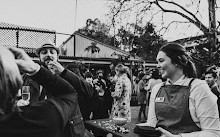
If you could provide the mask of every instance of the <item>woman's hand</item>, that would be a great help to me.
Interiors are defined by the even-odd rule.
[[[172,134],[168,131],[160,127],[158,127],[157,130],[158,130],[162,133],[160,137],[181,137],[181,135],[174,135]]]

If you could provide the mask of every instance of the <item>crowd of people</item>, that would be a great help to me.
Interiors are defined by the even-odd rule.
[[[86,137],[99,136],[99,133],[90,129],[83,124],[87,120],[92,120],[118,117],[127,119],[127,122],[131,122],[131,94],[134,89],[132,77],[129,68],[120,63],[116,65],[111,66],[111,70],[105,79],[103,70],[98,70],[95,77],[89,70],[82,72],[78,64],[74,62],[65,66],[59,63],[59,49],[50,40],[35,51],[40,60],[35,62],[21,49],[11,47],[7,48],[0,45],[0,78],[1,82],[0,95],[0,132],[2,136],[7,137],[31,136],[35,137]],[[141,126],[150,126],[161,132],[162,137],[220,137],[220,122],[219,118],[220,94],[218,79],[217,69],[209,69],[204,74],[204,78],[197,78],[196,70],[191,58],[180,44],[172,43],[162,46],[158,54],[156,60],[158,63],[157,68],[146,71],[140,71],[135,81],[137,88],[137,97],[140,107],[138,119],[142,123],[136,125]],[[23,98],[23,87],[29,87],[30,92],[28,98]],[[145,108],[149,105],[149,109]]]

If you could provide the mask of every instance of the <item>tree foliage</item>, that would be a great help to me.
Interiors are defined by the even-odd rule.
[[[91,62],[92,54],[97,53],[101,52],[100,51],[100,49],[101,48],[97,47],[97,43],[95,42],[91,42],[91,43],[92,44],[85,48],[85,51],[90,52],[91,52],[91,55],[90,60]],[[90,62],[88,68],[89,70],[90,68]]]
[[[89,44],[89,46],[85,48],[85,51],[91,52],[91,54],[95,53],[98,52],[96,53],[100,52],[100,48],[96,46],[98,44],[94,42],[92,42],[90,46]]]
[[[116,46],[117,47],[119,45],[117,40],[115,39],[114,41],[114,37],[113,37],[109,34],[109,30],[110,30],[109,26],[104,23],[100,23],[102,22],[100,20],[96,18],[97,19],[91,20],[93,19],[87,19],[86,24],[86,26],[81,29],[78,29],[77,32],[85,35],[96,40],[101,42],[112,46]]]
[[[132,14],[136,16],[134,19],[139,21],[144,20],[148,22],[153,22],[156,20],[160,19],[160,23],[158,21],[158,25],[160,24],[160,28],[159,31],[165,33],[170,26],[173,25],[182,25],[182,23],[185,23],[192,26],[192,25],[197,27],[203,34],[207,34],[212,33],[209,31],[211,31],[208,24],[206,23],[210,21],[207,17],[208,15],[208,2],[213,0],[202,1],[200,0],[187,0],[183,1],[163,0],[110,0],[109,3],[110,7],[110,11],[109,15],[112,17],[113,23],[120,23],[122,22],[118,20],[121,20],[125,18],[123,15],[127,16],[128,14],[132,16]],[[175,18],[175,14],[182,18]],[[217,4],[216,2],[216,9],[218,9]],[[204,12],[207,12],[207,13],[203,15]],[[167,21],[166,18],[170,18]],[[207,9],[204,9],[204,7],[207,8]]]
[[[168,33],[171,35],[168,37],[174,37],[179,38],[175,35],[180,35],[179,39],[180,38],[193,36],[204,35],[207,39],[206,43],[200,44],[201,50],[200,48],[196,48],[192,55],[195,61],[199,62],[208,63],[205,65],[219,64],[219,55],[218,50],[219,46],[216,38],[216,34],[219,33],[218,31],[220,23],[216,26],[216,18],[220,20],[218,16],[215,17],[215,13],[218,13],[220,8],[219,9],[220,0],[186,0],[182,1],[166,0],[110,0],[109,3],[110,10],[109,15],[112,19],[112,24],[116,25],[117,24],[123,24],[124,21],[131,22],[135,22],[141,24],[144,22],[149,22],[153,24],[157,23],[156,31],[162,36],[167,36],[168,32],[172,32],[176,34]],[[150,45],[147,50],[151,52]],[[145,43],[150,41],[145,40]],[[209,50],[202,50],[205,48]]]
[[[97,19],[94,20],[88,19],[84,28],[78,30],[77,32],[81,33],[87,36],[96,40],[112,46],[119,47],[124,50],[131,53],[132,56],[137,55],[141,57],[146,60],[155,61],[156,55],[158,51],[161,46],[165,41],[156,33],[154,24],[148,23],[147,23],[143,26],[138,25],[133,23],[129,24],[128,23],[126,28],[122,26],[117,30],[115,34],[110,35],[111,33],[107,26],[103,23],[102,23]],[[88,47],[85,49],[88,51],[92,51],[91,48],[95,46],[94,45],[93,43]]]
[[[150,61],[155,61],[157,53],[158,53],[159,49],[166,41],[161,38],[155,31],[155,27],[154,25],[150,23],[146,23],[146,25],[142,27],[136,24],[131,24],[130,27],[130,31],[125,30],[123,27],[120,28],[117,35],[119,38],[122,44],[126,46],[127,44],[127,48],[129,52],[130,50],[131,55],[137,55],[141,57],[145,60]],[[132,30],[134,31],[131,31]]]

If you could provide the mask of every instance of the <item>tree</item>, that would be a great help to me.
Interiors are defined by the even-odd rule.
[[[77,30],[77,32],[85,35],[96,40],[101,42],[112,46],[116,46],[116,48],[119,44],[118,41],[111,36],[109,30],[110,30],[109,26],[104,23],[103,23],[98,19],[97,18],[93,20],[91,19],[87,19],[86,24],[86,26],[81,29]]]
[[[129,14],[131,18],[132,12],[135,17],[133,16],[134,22],[142,22],[147,20],[147,22],[154,22],[156,18],[159,23],[158,19],[160,18],[160,24],[158,24],[158,30],[159,34],[164,35],[168,31],[175,25],[172,29],[177,29],[177,27],[182,27],[184,23],[188,27],[193,27],[195,32],[194,34],[204,34],[208,38],[208,42],[211,46],[210,47],[211,52],[215,52],[217,50],[216,41],[216,36],[217,30],[215,17],[215,13],[219,9],[217,1],[220,0],[209,0],[205,1],[197,0],[187,0],[183,1],[165,0],[113,0],[109,1],[110,5],[110,11],[109,15],[114,19],[114,23],[121,23],[125,20],[125,16]],[[182,17],[177,20],[175,16]],[[201,13],[205,10],[205,14]],[[205,19],[209,14],[209,18]],[[206,23],[209,22],[209,25]],[[195,28],[197,29],[196,32]]]
[[[134,42],[137,45],[139,45],[139,51],[138,55],[144,57],[145,61],[147,59],[151,61],[155,61],[156,59],[157,54],[161,46],[165,44],[168,41],[166,41],[160,36],[155,32],[155,26],[153,24],[149,23],[147,23],[144,27],[141,34]]]
[[[118,30],[118,34],[116,35],[118,38],[121,44],[125,46],[125,49],[130,52],[131,55],[137,55],[143,58],[144,60],[149,61],[155,61],[157,53],[158,53],[159,49],[166,41],[160,36],[155,32],[155,27],[154,25],[150,23],[146,23],[144,27],[131,23],[128,31],[124,29],[126,28],[122,27]]]
[[[128,22],[127,27],[123,27],[123,26],[117,30],[117,33],[112,36],[108,30],[103,28],[108,25],[104,25],[104,23],[102,23],[97,19],[94,20],[88,19],[86,23],[86,26],[82,29],[78,30],[78,32],[88,36],[96,40],[112,46],[119,47],[121,49],[131,53],[131,57],[137,55],[141,57],[146,60],[155,61],[156,55],[159,49],[164,41],[160,36],[156,34],[154,25],[150,23],[147,23],[143,26],[138,25],[133,23],[129,24]],[[109,33],[109,35],[106,34]],[[123,46],[124,48],[121,47]]]
[[[91,54],[93,54],[100,51],[100,48],[96,46],[98,44],[96,42],[92,42],[91,45],[89,45],[86,49],[85,47],[85,51],[88,51],[89,52],[90,50]]]
[[[91,54],[90,61],[91,63],[92,54],[93,54],[97,52],[99,53],[100,52],[100,48],[96,46],[98,44],[96,42],[92,42],[91,45],[90,45],[84,49],[86,50],[84,51],[91,52]],[[89,70],[90,68],[90,63],[89,64]]]

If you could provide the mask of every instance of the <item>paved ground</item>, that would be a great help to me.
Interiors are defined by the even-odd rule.
[[[132,115],[131,118],[131,122],[136,124],[141,122],[139,121],[138,120],[138,115],[140,107],[141,106],[131,106],[131,111]],[[148,109],[148,105],[146,108],[146,116],[148,113],[147,114]],[[143,115],[142,114],[142,119],[143,119]],[[144,122],[143,120],[141,121]]]

